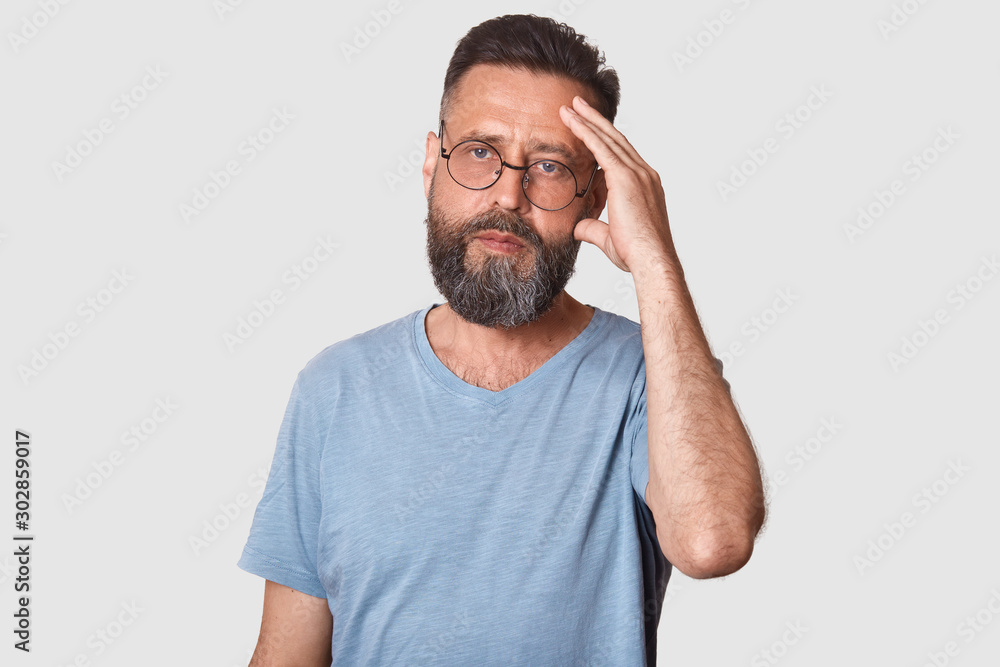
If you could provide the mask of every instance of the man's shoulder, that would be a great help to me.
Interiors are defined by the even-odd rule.
[[[607,311],[603,311],[608,318],[607,332],[605,339],[607,344],[614,345],[616,350],[633,358],[637,358],[640,365],[640,372],[645,375],[645,363],[640,323],[626,317]],[[714,363],[721,376],[724,372],[724,366],[721,359],[713,355]],[[723,376],[723,381],[728,389],[731,385]]]
[[[628,352],[641,354],[642,349],[641,330],[640,324],[625,316],[595,307],[595,317],[599,315],[604,318],[601,341],[605,345]]]
[[[614,312],[601,309],[593,305],[596,311],[600,311],[605,317],[615,333],[623,337],[639,333],[640,329],[640,324],[627,317]]]
[[[400,360],[402,356],[410,352],[414,319],[422,310],[413,311],[393,320],[356,334],[327,346],[308,361],[299,374],[304,381],[314,381],[341,375],[346,371],[354,372],[363,371],[370,373]]]

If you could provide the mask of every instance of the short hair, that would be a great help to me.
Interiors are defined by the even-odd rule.
[[[598,109],[609,121],[614,122],[620,98],[620,84],[616,70],[605,65],[604,54],[571,27],[550,18],[533,15],[504,15],[486,21],[472,28],[457,44],[446,73],[439,117],[443,121],[453,99],[455,89],[466,72],[475,65],[486,64],[525,69],[534,73],[544,73],[567,77],[582,84],[595,94]]]

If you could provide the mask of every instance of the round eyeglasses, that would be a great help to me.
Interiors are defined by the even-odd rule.
[[[525,172],[521,182],[526,199],[535,206],[546,211],[556,211],[566,208],[577,198],[584,197],[591,185],[599,165],[595,166],[587,185],[582,191],[577,192],[578,184],[574,174],[568,166],[555,160],[542,159],[525,166],[516,166],[505,162],[497,149],[485,142],[478,140],[469,140],[458,143],[449,153],[443,147],[444,123],[442,119],[439,129],[440,149],[441,157],[447,160],[447,169],[454,181],[467,189],[482,190],[490,187],[499,180],[504,167]]]

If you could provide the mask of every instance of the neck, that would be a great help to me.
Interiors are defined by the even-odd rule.
[[[594,308],[582,304],[563,290],[555,299],[550,309],[533,322],[511,329],[491,328],[467,322],[450,309],[447,303],[430,310],[425,324],[432,347],[436,353],[464,359],[478,359],[488,362],[499,359],[518,357],[529,358],[562,348],[586,328],[594,312]]]

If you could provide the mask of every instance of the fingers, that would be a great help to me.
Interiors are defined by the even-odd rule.
[[[578,222],[574,228],[574,238],[593,244],[603,252],[615,266],[624,271],[631,271],[618,254],[611,237],[609,224],[594,218],[586,218]]]
[[[621,164],[633,170],[639,167],[636,163],[621,146],[608,135],[570,107],[563,107],[561,111],[564,121],[577,137],[579,137],[594,155],[598,162],[606,171],[617,164]]]
[[[581,97],[576,96],[573,101],[573,109],[597,131],[603,135],[608,141],[620,147],[623,153],[629,156],[634,163],[649,170],[649,165],[644,161],[625,136],[606,118],[598,111],[592,107]]]
[[[609,235],[609,225],[595,218],[584,218],[577,222],[574,228],[574,238],[578,240],[586,241],[602,249]]]
[[[646,185],[659,185],[659,177],[638,154],[628,141],[611,123],[592,107],[581,105],[582,98],[576,97],[574,101],[574,108],[564,107],[559,110],[565,123],[584,143],[593,154],[607,174],[610,183],[616,181],[624,183],[623,179]],[[583,116],[579,111],[583,111],[588,117]],[[620,171],[619,166],[626,168]]]

